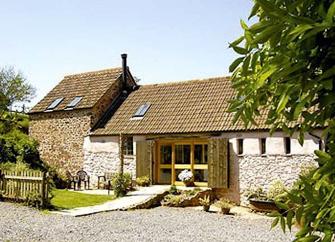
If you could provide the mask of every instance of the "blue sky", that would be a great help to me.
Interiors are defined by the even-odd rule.
[[[30,105],[34,104],[51,90],[65,75],[120,66],[121,62],[120,53],[128,53],[128,64],[133,74],[141,80],[140,84],[154,83],[202,78],[229,74],[228,69],[229,65],[236,56],[228,47],[228,43],[239,37],[242,32],[239,23],[240,19],[246,20],[252,5],[252,0],[170,0],[166,1],[158,0],[146,0],[136,1],[124,0],[114,1],[90,0],[24,1],[12,0],[1,2],[0,27],[2,34],[0,40],[0,66],[13,66],[18,70],[22,71],[28,80],[37,90],[37,95]]]

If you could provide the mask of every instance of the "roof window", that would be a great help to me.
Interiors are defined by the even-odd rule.
[[[133,116],[134,117],[143,117],[149,108],[150,106],[150,104],[146,103],[142,105],[141,105]]]
[[[77,106],[78,103],[82,100],[82,96],[76,96],[66,107],[65,109],[72,109]]]
[[[53,101],[46,109],[45,111],[48,112],[48,111],[52,111],[62,102],[64,98],[62,97],[60,98],[58,98]]]

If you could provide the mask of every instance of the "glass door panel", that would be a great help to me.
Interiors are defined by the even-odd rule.
[[[187,144],[177,144],[179,145],[175,145],[175,164],[191,164],[191,145]]]
[[[159,149],[160,157],[159,159],[158,182],[162,184],[171,184],[172,176],[172,146],[171,144],[167,144],[165,145],[161,145]]]

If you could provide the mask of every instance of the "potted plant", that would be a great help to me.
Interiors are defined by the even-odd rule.
[[[208,195],[204,196],[204,197],[199,199],[199,203],[203,206],[203,210],[206,212],[208,212],[210,208],[211,202],[210,196]]]
[[[214,204],[218,207],[219,207],[222,214],[229,214],[230,210],[234,205],[234,203],[228,199],[224,198],[221,199]]]
[[[192,171],[186,169],[184,170],[183,171],[179,173],[178,177],[180,181],[182,181],[185,185],[185,186],[189,187],[194,185],[193,179],[194,177]]]
[[[255,211],[264,212],[280,211],[279,210],[275,203],[275,198],[284,193],[285,191],[285,187],[281,180],[277,180],[273,182],[270,185],[268,192],[264,192],[262,188],[258,187],[254,189],[249,189],[246,193],[247,196],[250,204],[250,208]]]

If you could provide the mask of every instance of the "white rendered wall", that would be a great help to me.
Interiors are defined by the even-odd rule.
[[[91,183],[94,187],[97,183],[98,176],[102,175],[106,172],[119,172],[120,168],[119,143],[119,136],[89,136],[84,138],[84,144],[83,148],[84,152],[84,162],[83,169],[88,172],[91,178]],[[133,147],[134,155],[124,155],[124,172],[130,172],[134,179],[136,175],[136,142],[141,140],[145,140],[145,137],[141,136],[133,136]]]

